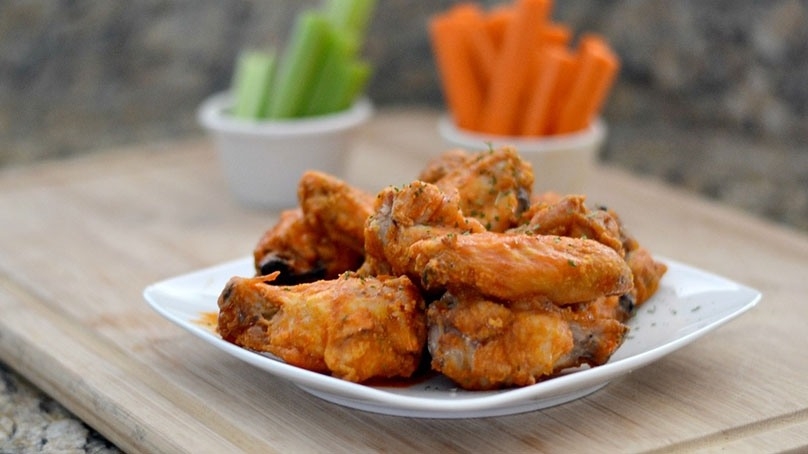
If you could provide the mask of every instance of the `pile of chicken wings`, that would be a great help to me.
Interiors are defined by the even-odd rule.
[[[428,164],[413,182],[402,187],[389,186],[374,196],[330,175],[310,170],[301,177],[298,188],[299,207],[282,212],[277,223],[262,235],[254,250],[255,276],[230,278],[219,298],[218,330],[223,339],[254,351],[271,353],[287,363],[354,382],[412,375],[425,365],[471,391],[531,385],[572,367],[603,365],[625,339],[628,329],[625,323],[656,290],[666,268],[630,235],[615,212],[602,207],[588,207],[584,195],[533,194],[533,170],[511,146],[473,153],[457,149],[448,151]]]

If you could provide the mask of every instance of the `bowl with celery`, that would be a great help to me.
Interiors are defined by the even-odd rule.
[[[360,56],[366,28],[375,6],[375,0],[326,0],[319,8],[302,10],[296,17],[288,39],[282,49],[244,49],[238,55],[230,89],[213,95],[201,104],[197,113],[199,122],[209,133],[214,141],[225,178],[236,199],[249,206],[278,209],[297,205],[297,181],[306,170],[318,170],[341,176],[354,132],[372,116],[373,105],[364,93],[371,74],[371,65]]]

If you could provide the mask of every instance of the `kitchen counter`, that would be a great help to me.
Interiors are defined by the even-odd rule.
[[[808,446],[808,390],[803,384],[808,368],[804,358],[808,342],[802,334],[808,315],[803,299],[808,292],[808,236],[781,226],[609,166],[600,167],[587,192],[592,200],[617,210],[635,235],[653,252],[724,276],[760,290],[764,300],[754,309],[679,351],[616,379],[595,393],[566,404],[530,413],[483,419],[437,420],[384,416],[341,407],[313,397],[293,385],[225,355],[160,317],[144,303],[141,293],[151,283],[249,254],[259,235],[275,221],[277,213],[246,209],[229,197],[210,142],[204,139],[146,145],[4,170],[0,175],[0,311],[0,359],[9,369],[0,366],[0,451],[37,452],[59,447],[68,452],[152,452],[313,451],[419,451],[440,446],[442,450],[575,451],[728,450],[777,451]],[[435,112],[430,111],[382,112],[361,132],[349,168],[349,180],[370,190],[416,173],[427,155],[444,149],[434,131]]]

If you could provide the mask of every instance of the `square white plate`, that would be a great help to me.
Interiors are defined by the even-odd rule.
[[[227,281],[234,276],[250,276],[254,274],[251,256],[229,262],[152,284],[144,290],[144,297],[153,309],[166,318],[225,352],[275,375],[289,380],[306,391],[323,399],[352,408],[391,415],[432,418],[467,418],[496,416],[526,412],[561,404],[587,395],[606,385],[610,380],[646,365],[690,343],[755,306],[761,298],[760,292],[722,277],[670,260],[662,259],[669,267],[656,294],[643,305],[629,322],[630,331],[625,341],[606,364],[592,368],[581,368],[527,387],[494,391],[463,391],[441,375],[402,385],[376,386],[349,382],[289,365],[271,355],[263,354],[244,349],[221,339],[203,320],[212,313],[218,313],[217,299]]]

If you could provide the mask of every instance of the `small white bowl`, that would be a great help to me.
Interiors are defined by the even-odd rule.
[[[469,151],[480,151],[507,145],[515,147],[524,160],[531,163],[534,171],[534,193],[552,191],[562,194],[584,193],[586,189],[586,184],[595,166],[599,150],[605,138],[607,130],[604,122],[598,119],[582,132],[537,138],[503,136],[483,134],[459,129],[447,114],[439,119],[438,127],[441,137],[451,146],[465,149]]]
[[[220,163],[229,186],[238,201],[253,207],[279,209],[297,206],[297,188],[300,177],[306,170],[317,170],[342,177],[352,136],[356,129],[371,117],[373,110],[371,102],[366,98],[361,98],[345,111],[321,116],[282,120],[250,120],[233,117],[228,113],[232,103],[231,96],[226,92],[213,95],[202,103],[197,113],[199,122],[214,138]]]

